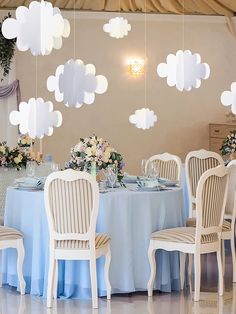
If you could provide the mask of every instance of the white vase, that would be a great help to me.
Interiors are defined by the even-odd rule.
[[[3,216],[4,214],[5,201],[6,195],[7,187],[13,185],[15,179],[20,177],[24,177],[26,173],[25,174],[25,169],[20,170],[18,171],[14,168],[8,168],[0,167],[0,216]]]

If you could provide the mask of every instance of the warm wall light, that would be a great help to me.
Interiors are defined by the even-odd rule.
[[[141,59],[131,59],[131,61],[130,59],[128,63],[129,65],[129,73],[133,76],[139,76],[143,74],[144,72],[144,61]]]

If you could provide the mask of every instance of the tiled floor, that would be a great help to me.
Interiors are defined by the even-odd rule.
[[[217,292],[217,276],[216,259],[214,255],[208,255],[206,264],[205,256],[202,261],[202,289],[200,302],[193,302],[190,289],[186,289],[183,293],[155,293],[153,298],[148,298],[146,293],[138,293],[126,295],[113,295],[111,301],[107,302],[105,298],[99,299],[99,310],[92,310],[90,300],[56,300],[52,309],[47,309],[45,299],[28,295],[22,297],[13,289],[6,286],[0,289],[0,314],[65,314],[72,314],[76,313],[83,314],[149,314],[190,314],[194,313],[215,314],[236,314],[236,284],[232,285],[231,280],[232,272],[232,268],[229,257],[227,257],[225,280],[225,293],[223,297],[218,297]]]

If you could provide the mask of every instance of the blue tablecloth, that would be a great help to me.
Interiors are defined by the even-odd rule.
[[[184,225],[183,196],[182,188],[176,188],[172,190],[157,192],[135,192],[123,189],[115,189],[115,191],[100,195],[100,204],[97,225],[97,231],[107,233],[111,236],[112,242],[111,246],[112,256],[110,271],[110,278],[113,293],[123,293],[146,290],[150,272],[147,252],[151,233],[157,230]],[[8,187],[5,210],[5,225],[17,228],[24,234],[25,256],[23,273],[26,281],[26,292],[35,295],[46,296],[48,264],[48,229],[43,198],[43,191],[23,191]],[[84,298],[91,297],[90,284],[89,265],[87,261],[59,261],[59,281],[58,296],[63,297]],[[155,287],[160,290],[168,292],[179,289],[179,266],[178,253],[158,251],[157,256],[157,273]],[[16,269],[16,252],[12,249],[6,249],[3,255],[3,283],[19,287]],[[99,296],[106,295],[103,270],[105,258],[101,257],[97,262]]]

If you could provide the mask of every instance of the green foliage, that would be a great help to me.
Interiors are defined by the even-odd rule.
[[[3,76],[1,79],[1,81],[3,81],[3,77],[6,77],[9,73],[11,69],[11,65],[15,50],[15,47],[16,39],[6,39],[3,35],[1,30],[0,35],[0,66],[2,67],[3,71]],[[10,13],[7,13],[9,14],[5,17],[3,19],[0,23],[0,29],[2,29],[2,25],[5,19],[12,17]]]

